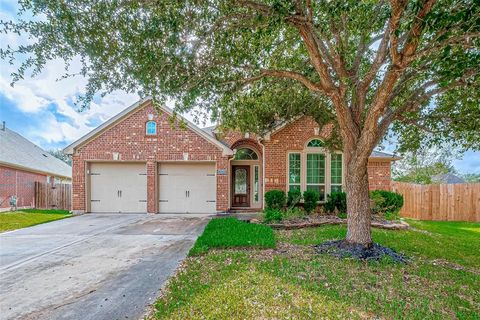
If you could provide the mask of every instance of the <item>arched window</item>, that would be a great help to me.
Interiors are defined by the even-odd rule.
[[[307,147],[324,147],[324,145],[323,141],[322,141],[318,139],[313,139],[308,142]]]
[[[156,135],[157,131],[157,126],[155,121],[148,121],[146,124],[146,134],[149,135]]]
[[[248,148],[241,148],[240,150],[239,148],[235,154],[234,160],[258,160],[258,155],[252,150]]]

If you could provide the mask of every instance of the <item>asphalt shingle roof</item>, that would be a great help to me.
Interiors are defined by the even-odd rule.
[[[71,178],[72,174],[72,170],[70,166],[62,161],[51,155],[49,153],[15,132],[7,128],[3,131],[0,127],[0,164],[10,165],[23,168],[27,170],[44,173],[56,176]]]
[[[438,174],[431,177],[432,182],[435,183],[458,184],[456,183],[465,183],[465,180],[455,175],[450,173],[445,173],[447,174]]]
[[[370,158],[371,157],[376,158],[392,158],[397,160],[401,158],[397,156],[392,154],[380,151],[374,150],[371,154]]]

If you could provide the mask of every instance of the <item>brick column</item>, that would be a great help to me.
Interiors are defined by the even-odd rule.
[[[86,162],[82,159],[75,155],[72,158],[72,211],[75,213],[84,213],[87,209],[85,206],[86,199],[88,198],[86,194],[87,190],[86,186],[88,182],[85,181],[86,169]]]
[[[158,213],[157,206],[157,163],[153,161],[148,161],[147,164],[147,213]]]
[[[228,197],[229,190],[228,179],[230,172],[229,167],[229,162],[227,157],[223,157],[218,159],[217,160],[217,174],[216,172],[217,184],[216,207],[217,211],[226,211],[229,207],[229,195]],[[220,169],[221,174],[218,173]]]

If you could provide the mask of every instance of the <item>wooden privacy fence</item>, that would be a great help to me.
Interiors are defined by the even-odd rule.
[[[460,221],[473,221],[480,222],[480,183],[446,184],[436,184],[424,185],[396,182],[392,182],[392,190],[404,196],[404,205],[400,212],[400,216],[423,220]]]
[[[35,208],[48,209],[71,210],[71,184],[56,184],[39,182],[35,182]]]

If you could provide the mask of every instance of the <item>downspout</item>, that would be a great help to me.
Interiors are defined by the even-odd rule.
[[[258,139],[259,144],[262,146],[262,211],[265,207],[265,157],[265,145],[263,144],[261,139]]]
[[[232,176],[232,168],[231,161],[232,161],[234,157],[230,157],[228,160],[228,168],[227,172],[228,172],[227,178],[228,182],[228,206],[226,211],[225,214],[229,214],[231,210],[231,195],[233,191],[232,190],[232,180],[231,182]]]

